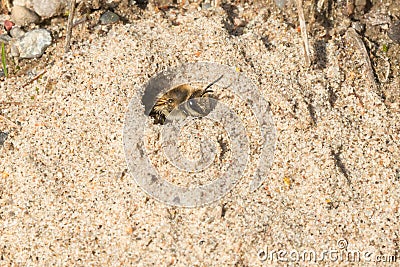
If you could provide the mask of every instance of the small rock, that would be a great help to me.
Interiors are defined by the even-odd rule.
[[[393,40],[395,42],[400,44],[400,20],[391,24],[390,28],[389,29],[388,34],[389,38]]]
[[[13,57],[18,57],[20,56],[18,48],[15,44],[12,43],[11,46],[10,51],[11,49],[10,55]]]
[[[119,17],[118,15],[110,11],[107,11],[101,15],[100,19],[100,23],[103,24],[110,24],[118,22],[120,18]]]
[[[20,58],[36,58],[42,56],[45,50],[52,42],[52,38],[50,32],[46,30],[42,29],[36,29],[27,33],[15,43],[18,49]]]
[[[208,3],[202,3],[201,8],[204,10],[210,9],[211,7],[211,3],[207,2]]]
[[[6,132],[1,132],[0,130],[0,146],[4,146],[3,145],[5,141],[8,137],[8,133]]]
[[[7,34],[0,34],[0,43],[7,43],[11,41],[11,37]]]
[[[275,4],[281,9],[283,9],[283,8],[287,3],[289,1],[285,0],[275,0]]]
[[[352,26],[358,33],[362,33],[365,29],[365,25],[359,22],[352,22]]]
[[[24,6],[28,8],[31,8],[33,6],[32,1],[33,0],[13,0],[13,6]]]
[[[21,6],[14,6],[11,11],[11,16],[13,21],[18,25],[25,26],[30,24],[31,23],[35,23],[35,24],[39,23],[40,19],[40,17],[33,11],[25,7]]]
[[[33,7],[34,11],[42,17],[51,17],[62,14],[65,9],[67,1],[57,0],[33,0]]]
[[[19,27],[17,26],[15,27],[13,27],[10,31],[10,33],[11,37],[16,38],[21,38],[25,33],[26,32]]]
[[[5,31],[10,31],[15,24],[15,23],[9,20],[5,20],[4,23],[4,28],[7,30]]]

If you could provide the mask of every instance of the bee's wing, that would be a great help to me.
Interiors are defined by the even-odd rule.
[[[211,101],[211,98],[207,97],[197,97],[199,98],[194,98],[190,99],[182,105],[182,110],[188,115],[195,117],[203,117],[208,115],[214,107],[214,102]]]
[[[185,119],[187,117],[187,113],[186,115],[185,112],[179,109],[174,109],[173,111],[169,113],[170,114],[166,117],[166,121],[179,120]]]

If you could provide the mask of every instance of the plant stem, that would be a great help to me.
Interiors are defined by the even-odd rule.
[[[1,58],[3,69],[3,71],[6,78],[8,75],[7,67],[6,63],[6,59],[5,46],[3,42],[1,45]]]

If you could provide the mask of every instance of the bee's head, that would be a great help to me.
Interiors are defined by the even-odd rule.
[[[186,85],[181,85],[174,88],[164,94],[158,98],[154,106],[154,110],[165,115],[167,115],[173,110],[178,107],[180,103],[184,102],[185,100],[189,98],[192,88],[188,85],[184,84]]]

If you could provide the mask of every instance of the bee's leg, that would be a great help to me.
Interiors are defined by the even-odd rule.
[[[166,119],[164,114],[159,114],[157,121],[157,123],[162,125],[166,123],[165,122]]]
[[[160,124],[162,125],[164,124],[166,119],[164,114],[158,113],[157,114],[155,117],[154,123],[156,124]]]
[[[156,112],[153,110],[152,110],[149,115],[151,117],[154,119],[154,124],[164,124],[165,122],[165,115],[161,113],[157,112]]]

